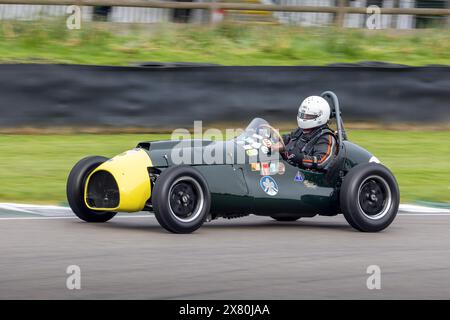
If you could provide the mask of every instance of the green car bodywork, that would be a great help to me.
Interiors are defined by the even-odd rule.
[[[189,153],[192,161],[183,164],[194,167],[206,179],[211,196],[211,218],[224,217],[237,217],[249,214],[265,215],[270,216],[278,213],[298,215],[300,217],[311,217],[318,214],[323,215],[334,215],[339,213],[339,188],[342,179],[351,168],[361,163],[368,163],[373,156],[366,150],[348,141],[344,141],[332,168],[324,172],[303,169],[292,165],[282,159],[277,160],[285,166],[284,174],[277,173],[270,176],[278,185],[278,193],[272,196],[263,191],[260,185],[261,179],[264,175],[251,169],[251,161],[247,154],[243,164],[232,160],[229,150],[236,151],[239,147],[234,140],[227,141],[195,140],[187,141],[147,141],[139,143],[136,147],[147,151],[153,165],[149,170],[152,182],[156,181],[158,174],[169,167],[177,165],[172,159],[172,155],[183,151]],[[202,158],[206,148],[212,148],[222,150],[223,158],[222,164],[207,164]],[[296,178],[300,173],[301,181]],[[194,161],[197,154],[199,161]],[[148,204],[151,208],[151,198]]]
[[[252,214],[270,217],[278,221],[294,221],[299,218],[320,215],[330,216],[342,213],[347,221],[354,229],[364,232],[377,232],[386,229],[395,218],[399,208],[400,192],[395,178],[389,169],[379,163],[378,159],[361,147],[347,140],[336,95],[329,91],[321,94],[330,100],[331,119],[335,120],[336,131],[320,131],[334,134],[337,142],[333,159],[322,169],[308,169],[294,165],[284,160],[279,151],[284,149],[284,138],[267,121],[256,117],[243,132],[230,140],[194,140],[186,138],[178,140],[140,142],[135,149],[126,151],[110,159],[100,156],[84,157],[74,166],[69,175],[67,185],[67,196],[70,207],[79,218],[88,222],[107,222],[118,212],[153,211],[159,224],[167,230],[176,233],[189,233],[198,229],[204,222],[221,217],[234,218]]]

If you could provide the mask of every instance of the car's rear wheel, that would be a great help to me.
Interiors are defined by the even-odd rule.
[[[167,169],[161,173],[154,186],[152,198],[152,203],[156,218],[162,227],[171,232],[176,233],[190,233],[198,229],[204,222],[210,210],[210,193],[206,181],[200,173],[192,167],[186,166],[176,166]]]
[[[72,169],[67,180],[66,192],[69,205],[77,217],[87,222],[106,222],[115,216],[116,212],[95,211],[88,208],[85,203],[84,196],[84,191],[87,178],[92,171],[108,159],[100,156],[90,156],[92,157],[87,157],[79,161]]]
[[[359,231],[368,232],[378,232],[388,227],[396,217],[399,205],[400,192],[395,178],[391,172],[387,168],[382,165],[374,163],[369,163],[356,166],[345,176],[340,193],[340,203],[341,209],[345,217],[349,224]]]

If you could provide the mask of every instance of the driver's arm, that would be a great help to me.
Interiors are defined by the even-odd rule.
[[[281,142],[279,142],[277,143],[272,145],[271,150],[272,153],[277,152],[283,152],[285,147]]]
[[[284,145],[288,144],[291,138],[291,134],[285,134],[283,135],[282,136],[282,140],[283,138]]]
[[[291,134],[285,134],[280,137],[283,139],[283,143],[279,142],[275,144],[271,147],[271,151],[274,152],[283,152],[286,144],[290,141],[291,137]]]

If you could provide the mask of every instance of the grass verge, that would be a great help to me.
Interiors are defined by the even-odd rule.
[[[402,32],[398,31],[339,29],[328,27],[302,28],[293,26],[236,24],[221,24],[216,26],[163,24],[137,25],[102,23],[83,23],[81,30],[67,30],[64,19],[51,20],[25,21],[0,21],[0,62],[48,62],[109,65],[128,65],[132,63],[148,61],[161,62],[199,62],[232,65],[322,65],[341,62],[380,61],[412,65],[441,64],[450,65],[450,31],[446,29],[435,29],[406,31]]]

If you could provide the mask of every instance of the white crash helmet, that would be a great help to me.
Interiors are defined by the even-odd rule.
[[[301,104],[298,111],[297,120],[299,128],[304,129],[308,129],[317,127],[325,124],[329,121],[331,111],[328,102],[323,98],[319,96],[310,96],[305,99]]]

